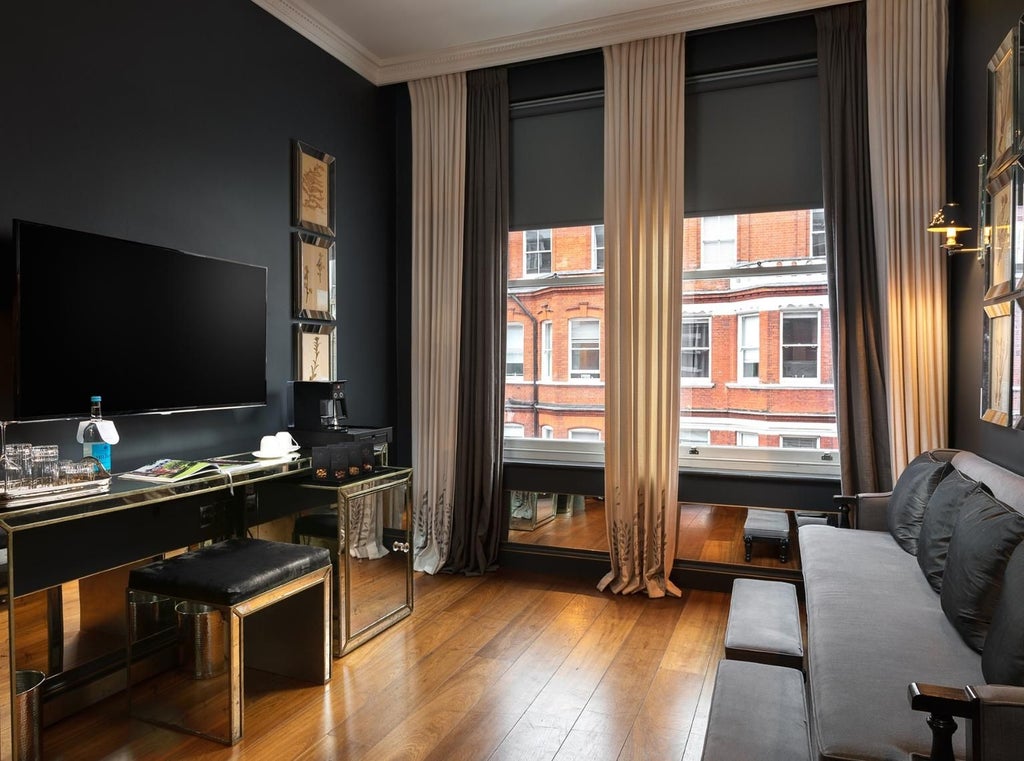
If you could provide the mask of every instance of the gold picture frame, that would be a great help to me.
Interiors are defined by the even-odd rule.
[[[335,326],[330,324],[298,323],[295,327],[295,343],[296,349],[295,380],[304,381],[329,381],[335,379],[336,347],[336,333]]]
[[[294,317],[299,319],[334,320],[336,316],[336,263],[336,243],[328,238],[304,232],[294,232],[293,236],[294,284]]]
[[[294,226],[332,237],[336,235],[335,210],[335,157],[295,139],[293,146],[293,207],[292,222]]]

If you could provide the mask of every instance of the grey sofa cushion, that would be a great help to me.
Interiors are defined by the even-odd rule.
[[[909,463],[895,484],[889,502],[887,517],[888,529],[901,548],[912,555],[916,555],[921,524],[928,501],[940,482],[954,468],[950,462],[936,460],[930,453],[925,452]]]
[[[1020,544],[1007,563],[1004,575],[1002,592],[992,617],[982,656],[982,669],[987,683],[1024,686],[1024,588],[1024,544]]]
[[[942,577],[946,562],[949,542],[958,516],[962,507],[969,502],[972,496],[979,491],[984,491],[984,486],[954,470],[943,479],[936,488],[926,506],[917,543],[917,556],[918,564],[932,588],[937,591],[941,591]]]
[[[1002,588],[1003,576],[1008,560],[1024,537],[1024,517],[995,498],[982,492],[973,496],[970,502],[959,513],[949,545],[946,566],[943,576],[941,594],[942,609],[967,643],[978,652],[982,652],[991,619]]]

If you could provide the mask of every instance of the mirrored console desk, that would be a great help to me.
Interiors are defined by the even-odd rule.
[[[44,725],[124,688],[127,633],[124,590],[130,568],[160,555],[211,540],[238,535],[262,520],[261,490],[272,483],[299,493],[295,487],[311,472],[308,455],[292,461],[256,462],[227,476],[217,473],[172,484],[158,484],[114,478],[108,492],[0,512],[0,532],[7,536],[7,576],[0,576],[0,680],[8,689],[0,689],[0,761],[16,758],[17,733],[12,726],[16,692],[16,671],[30,669],[47,674],[42,686]],[[66,605],[61,591],[71,585],[76,586],[79,600],[77,611]]]

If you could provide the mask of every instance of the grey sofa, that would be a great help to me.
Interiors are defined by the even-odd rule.
[[[807,685],[813,750],[819,759],[908,759],[913,752],[927,758],[933,751],[933,734],[927,723],[931,711],[934,723],[958,716],[960,728],[953,736],[952,751],[958,759],[966,758],[969,744],[974,759],[1024,759],[1024,687],[986,685],[985,671],[993,671],[995,661],[1006,657],[1019,666],[1020,653],[985,652],[984,630],[982,653],[965,640],[964,626],[979,624],[956,613],[953,566],[946,566],[947,594],[936,591],[923,570],[927,563],[906,549],[907,538],[894,525],[894,495],[862,494],[848,499],[852,529],[807,524],[799,529],[807,618]],[[951,464],[956,473],[983,484],[985,493],[1024,515],[1024,478],[966,451],[938,450],[927,455]],[[1005,584],[988,597],[999,605],[1000,627],[1020,626],[1024,589],[1019,571],[1012,588],[1008,570]],[[960,548],[968,539],[989,540],[957,508],[948,513],[957,542],[958,560],[965,554]],[[954,563],[952,536],[939,554],[941,563]],[[1024,543],[1003,567],[1024,566]],[[929,525],[939,520],[930,500],[939,493],[935,483],[922,510],[934,509]],[[894,491],[903,499],[907,497],[903,476]],[[907,690],[913,682],[916,687],[913,710]],[[948,748],[948,738],[940,737],[938,755]],[[1024,631],[1015,631],[1009,637],[1024,643]],[[1008,511],[1010,524],[1024,518]],[[949,688],[935,691],[929,684]],[[928,553],[923,544],[917,552]]]

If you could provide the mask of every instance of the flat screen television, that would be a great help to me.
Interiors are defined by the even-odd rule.
[[[11,281],[4,287],[0,349],[0,420],[31,421],[87,417],[91,395],[101,395],[104,416],[266,405],[267,269],[263,267],[26,221],[13,220],[13,260],[2,275]]]

